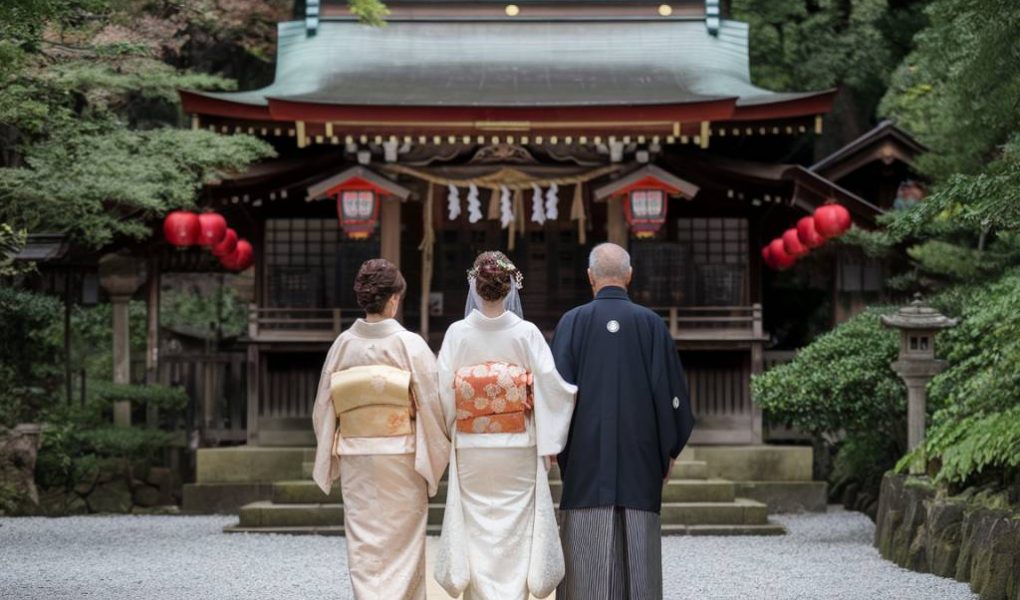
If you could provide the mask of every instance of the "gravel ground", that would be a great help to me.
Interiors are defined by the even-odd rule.
[[[342,538],[222,534],[219,530],[236,519],[226,517],[99,516],[95,517],[0,519],[0,599],[39,598],[170,599],[351,599]],[[863,515],[833,509],[827,514],[775,517],[791,531],[784,537],[725,537],[665,538],[663,543],[665,596],[670,599],[877,599],[941,600],[974,599],[967,585],[947,579],[907,571],[881,559],[871,545],[873,524]]]

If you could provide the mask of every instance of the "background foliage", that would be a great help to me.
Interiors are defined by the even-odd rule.
[[[931,0],[865,0],[843,1],[793,0],[731,0],[733,17],[749,22],[752,77],[757,85],[781,91],[819,90],[840,87],[835,110],[827,119],[827,134],[816,151],[825,154],[870,128],[878,104],[885,93],[891,75],[911,48],[911,39],[926,23],[924,8]]]

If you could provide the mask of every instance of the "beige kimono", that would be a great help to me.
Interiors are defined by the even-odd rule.
[[[429,496],[435,495],[450,455],[449,432],[438,394],[436,363],[433,353],[421,337],[404,329],[398,322],[391,319],[371,324],[361,319],[339,336],[329,351],[323,369],[313,413],[313,423],[317,439],[313,479],[326,494],[337,477],[341,480],[350,577],[355,596],[360,599],[425,599],[425,540]],[[330,377],[335,372],[363,365],[387,365],[410,371],[416,413],[413,433],[405,436],[344,438],[337,427],[337,417],[330,394]]]

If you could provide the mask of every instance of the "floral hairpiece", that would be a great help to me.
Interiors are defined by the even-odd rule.
[[[502,258],[495,258],[491,261],[502,269],[510,274],[514,281],[516,288],[519,290],[523,289],[523,282],[524,278],[523,273],[519,271],[515,265],[511,262]],[[478,267],[473,267],[467,271],[467,276],[469,281],[476,279],[478,274]]]

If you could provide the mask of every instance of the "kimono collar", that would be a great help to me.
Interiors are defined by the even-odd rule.
[[[508,311],[503,312],[499,317],[492,318],[484,315],[479,310],[475,309],[466,317],[465,321],[472,326],[484,330],[501,330],[508,329],[520,323],[522,319],[512,312]]]
[[[362,318],[358,318],[350,328],[351,332],[359,337],[366,338],[382,338],[406,330],[399,322],[394,319],[387,319],[374,323],[370,323]]]
[[[601,289],[595,296],[596,299],[609,299],[630,300],[629,296],[625,288],[617,286],[608,286]]]

